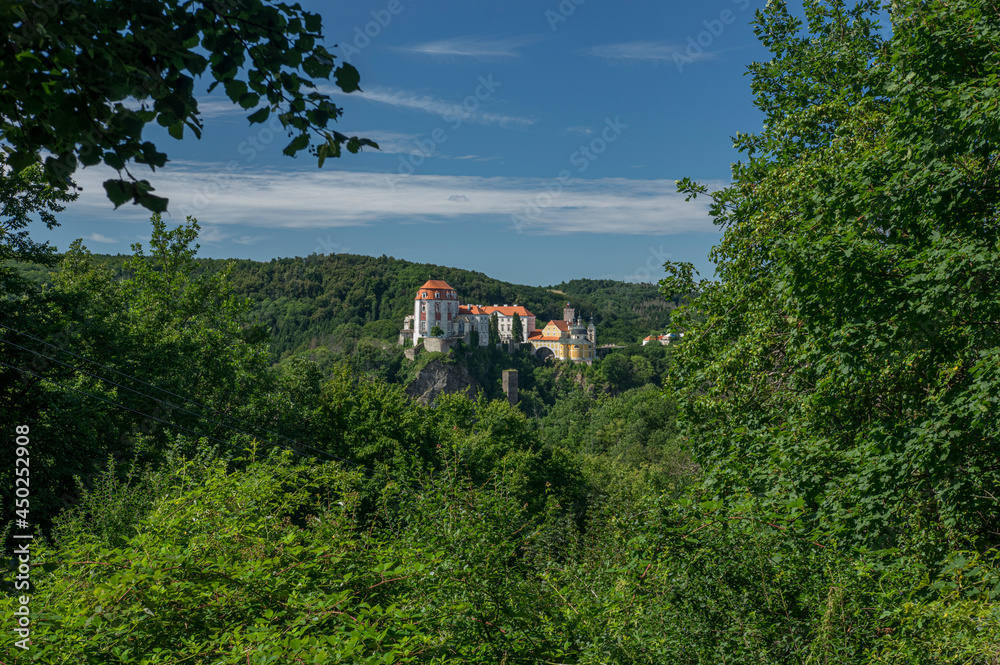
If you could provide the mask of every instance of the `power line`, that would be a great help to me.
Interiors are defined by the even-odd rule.
[[[110,367],[28,334],[0,323],[0,328],[4,328],[70,355],[103,368],[114,373],[185,401],[254,429],[262,431],[274,437],[283,439],[303,448],[315,451],[336,460],[362,468],[367,468],[360,464],[333,455],[321,449],[297,441],[281,434],[271,431],[266,428],[252,424],[186,397],[177,394]],[[129,387],[91,373],[87,371],[9,341],[1,337],[0,340],[34,354],[90,376],[99,380],[107,382],[172,408],[177,409],[206,420],[213,424],[222,426],[246,436],[254,436],[222,422],[213,420],[207,416],[193,412],[183,407],[174,405]]]
[[[136,410],[96,395],[65,385],[27,369],[22,368],[0,361],[0,365],[3,365],[14,370],[29,374],[43,381],[48,381],[65,390],[70,390],[126,410],[136,414],[194,434],[197,436],[225,445],[227,442],[209,436],[188,428]]]
[[[52,357],[47,356],[37,351],[22,346],[0,337],[0,341],[33,354],[50,361],[54,362],[91,377],[137,394],[174,409],[178,409],[196,417],[207,419],[211,424],[219,425],[248,436],[250,435],[228,425],[216,421],[182,407],[174,405],[124,385],[97,375],[85,370],[64,362]]]
[[[226,445],[227,442],[196,431],[143,412],[139,411],[93,394],[62,384],[50,378],[42,376],[29,370],[11,365],[7,363],[0,361],[1,364],[15,370],[27,373],[41,380],[48,381],[61,388],[73,391],[102,401],[107,403],[176,428],[184,430],[218,443]],[[318,448],[289,439],[298,446],[312,450],[338,461],[368,470],[367,468],[362,465],[336,456]],[[214,424],[220,424],[234,431],[249,437],[253,437],[254,435],[236,429],[222,423],[218,423],[198,414],[192,414],[205,419]],[[128,391],[132,389],[91,374],[83,370],[67,365],[70,368],[84,373],[99,379],[124,388]],[[299,454],[304,454],[295,450],[274,440],[275,445]],[[141,393],[136,393],[144,396],[159,402],[161,401]],[[19,348],[25,348],[15,344],[13,345]],[[24,349],[33,353],[38,353],[28,349]],[[41,356],[52,360],[56,360],[45,356]],[[1,338],[0,341],[10,342]],[[165,403],[169,406],[174,406],[167,403]]]

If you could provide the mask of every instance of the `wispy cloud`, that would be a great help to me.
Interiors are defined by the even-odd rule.
[[[526,202],[534,201],[554,183],[553,179],[423,175],[404,177],[384,173],[354,172],[254,170],[238,174],[219,184],[213,180],[222,170],[222,164],[191,164],[183,165],[157,171],[154,181],[158,194],[169,197],[171,218],[181,220],[189,213],[208,226],[201,241],[210,242],[222,240],[225,232],[212,230],[229,224],[266,229],[297,228],[323,229],[370,226],[399,222],[424,223],[459,221],[467,223],[511,224],[510,214],[524,214]],[[559,196],[548,198],[523,231],[530,234],[667,234],[694,232],[716,232],[703,197],[688,203],[677,193],[673,180],[640,180],[609,178],[594,180],[579,179],[564,185]],[[95,167],[81,171],[79,180],[85,191],[67,211],[96,219],[105,218],[111,208],[99,183],[107,176]],[[114,213],[139,221],[148,218],[148,212],[128,209]],[[247,244],[264,236],[246,235],[239,238]],[[725,183],[705,183],[711,186],[721,186]]]
[[[243,235],[237,236],[231,233],[225,231],[217,225],[208,225],[203,226],[199,234],[199,242],[205,244],[221,244],[231,242],[243,245],[253,245],[267,238],[266,236],[260,235],[253,236],[249,235]]]
[[[120,241],[118,239],[109,237],[98,233],[92,233],[87,236],[83,239],[94,242],[106,244],[114,244]]]
[[[441,154],[437,156],[447,159],[462,160],[471,160],[477,162],[485,162],[499,160],[503,158],[498,155],[491,156],[469,155],[452,156]]]
[[[372,129],[370,130],[352,130],[350,134],[368,138],[376,142],[379,146],[379,152],[386,154],[409,153],[415,150],[415,141],[421,137],[421,134],[415,133],[406,133],[392,130],[378,129]]]
[[[479,107],[490,104],[490,99],[477,99],[473,96],[477,89],[482,87],[479,80],[471,80],[468,93],[476,102],[473,108],[464,103],[466,98],[451,102],[430,95],[404,90],[374,86],[361,91],[350,93],[352,103],[359,99],[395,107],[420,111],[441,117],[448,122],[460,121],[484,125],[495,125],[507,128],[522,128],[537,122],[533,118],[486,111]],[[244,109],[227,99],[213,96],[198,99],[199,114],[204,118],[244,118],[257,109]],[[392,150],[393,142],[399,143],[416,136],[392,131],[381,131],[381,138],[364,132],[351,130],[350,135],[364,136],[378,142],[383,152],[397,152]],[[336,97],[347,96],[343,91],[333,85],[321,84],[316,87],[318,92]]]
[[[266,238],[266,236],[257,236],[241,235],[241,236],[233,238],[233,242],[242,245],[253,245]]]
[[[460,57],[484,59],[489,58],[507,58],[520,56],[519,49],[525,46],[538,41],[538,37],[524,36],[501,38],[484,38],[473,36],[461,36],[397,48],[398,50],[410,53],[441,57]]]
[[[353,135],[361,136],[374,140],[379,146],[379,152],[383,154],[417,154],[441,159],[468,160],[483,162],[502,159],[498,156],[484,156],[472,154],[460,155],[449,155],[440,150],[436,150],[432,155],[427,155],[427,149],[418,143],[422,138],[426,142],[428,134],[404,133],[391,130],[373,129],[371,130],[351,130]]]
[[[199,234],[199,243],[216,244],[224,242],[230,238],[230,234],[226,233],[216,226],[203,226]]]
[[[463,122],[471,122],[484,125],[497,125],[502,127],[519,128],[534,124],[535,120],[531,118],[483,111],[478,108],[471,109],[460,102],[448,102],[432,96],[403,90],[375,87],[362,92],[351,93],[352,98],[365,100],[395,107],[416,110],[439,116],[447,122],[452,122],[459,119]],[[323,89],[322,91],[337,94],[336,90]]]
[[[197,100],[199,113],[203,118],[234,117],[246,117],[255,111],[255,108],[245,109],[238,104],[226,98],[214,97],[204,97]]]
[[[698,54],[688,54],[682,46],[664,42],[633,41],[613,44],[600,45],[581,50],[579,54],[603,58],[615,61],[635,61],[656,62],[673,61],[678,58],[687,63],[696,60],[711,59],[716,57],[717,53],[703,50]]]

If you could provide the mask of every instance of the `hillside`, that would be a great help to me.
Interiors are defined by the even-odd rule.
[[[672,304],[667,302],[654,285],[601,280],[578,279],[549,287],[519,285],[495,279],[478,272],[430,264],[417,263],[386,257],[337,254],[277,259],[266,262],[235,260],[231,280],[237,294],[253,301],[253,317],[272,331],[272,358],[276,360],[297,349],[320,344],[335,348],[366,336],[394,342],[404,316],[412,312],[413,294],[429,277],[445,280],[458,291],[463,303],[490,304],[521,304],[533,312],[540,323],[562,316],[562,309],[567,300],[588,318],[592,314],[598,329],[598,343],[631,343],[667,325]],[[96,259],[122,276],[126,256],[94,255]],[[205,271],[214,272],[222,269],[231,261],[219,259],[197,259]],[[35,281],[44,281],[47,273],[35,266],[24,265],[21,271]]]

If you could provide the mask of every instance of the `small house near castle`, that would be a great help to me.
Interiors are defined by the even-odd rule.
[[[414,314],[405,317],[398,341],[402,345],[406,339],[411,339],[414,347],[422,343],[427,350],[443,351],[459,340],[470,345],[473,332],[477,333],[480,347],[489,344],[489,319],[496,313],[501,343],[529,344],[540,359],[552,358],[591,363],[595,357],[596,330],[592,319],[589,326],[584,327],[581,319],[574,319],[575,310],[567,304],[562,321],[551,321],[541,330],[536,330],[536,316],[521,305],[462,305],[455,290],[443,280],[429,280],[415,293]],[[512,340],[514,314],[521,318],[522,336],[520,340]],[[440,330],[440,334],[433,334],[436,328]]]

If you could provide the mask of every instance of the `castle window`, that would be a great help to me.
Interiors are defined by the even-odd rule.
[[[440,298],[440,294],[439,292],[435,292],[435,296],[434,294],[435,299],[439,299]]]

